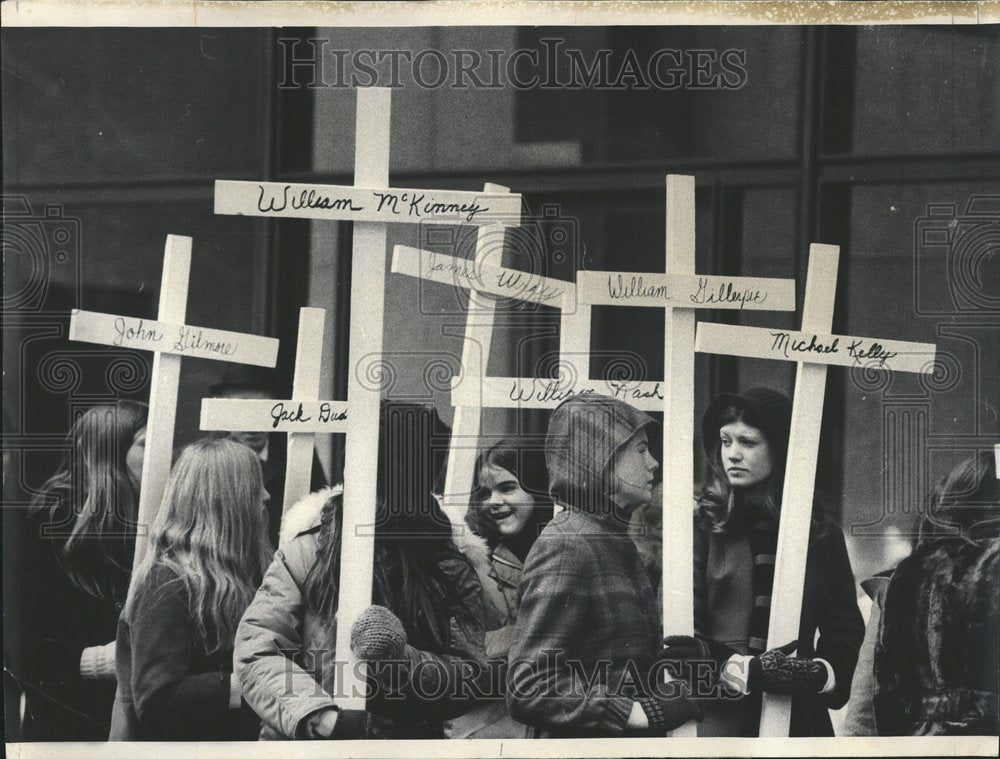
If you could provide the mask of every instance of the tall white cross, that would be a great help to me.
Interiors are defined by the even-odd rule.
[[[798,638],[807,554],[814,489],[828,365],[858,366],[877,371],[933,372],[936,347],[932,344],[831,335],[839,255],[838,246],[811,244],[800,332],[705,323],[698,324],[695,350],[707,353],[797,362],[791,425],[787,456],[768,634],[767,648],[783,645]],[[791,697],[764,694],[759,733],[761,737],[787,737],[791,713]]]
[[[694,349],[696,309],[717,309],[794,311],[795,281],[788,279],[696,275],[695,270],[695,180],[694,176],[666,175],[665,274],[579,271],[577,280],[580,305],[569,326],[576,354],[566,360],[589,356],[591,328],[590,309],[594,305],[663,307],[665,324],[663,401],[657,409],[664,412],[662,429],[663,525],[662,601],[664,634],[693,635],[694,627],[692,498],[694,491]],[[676,738],[696,735],[693,721],[671,732]],[[588,376],[589,364],[582,360],[575,372]]]
[[[323,352],[325,308],[300,308],[292,397],[288,400],[268,399],[235,399],[207,398],[202,400],[200,425],[202,430],[218,431],[269,432],[287,432],[288,439],[283,507],[285,512],[300,499],[309,493],[316,433],[346,433],[347,403],[340,401],[319,400],[320,376]]]
[[[216,181],[215,213],[353,221],[354,225],[352,265],[350,339],[348,374],[348,400],[351,409],[347,424],[343,517],[336,648],[338,662],[344,662],[344,687],[337,690],[336,701],[342,708],[365,708],[364,667],[356,662],[350,649],[350,627],[357,615],[372,602],[375,509],[379,436],[380,368],[382,364],[387,223],[418,223],[492,225],[495,218],[519,219],[521,202],[520,195],[389,188],[390,106],[391,89],[367,88],[357,90],[354,186],[341,186],[261,182]]]
[[[185,325],[192,242],[190,237],[168,235],[166,242],[157,321],[74,309],[70,322],[69,339],[154,352],[142,477],[137,518],[137,529],[147,528],[152,523],[163,497],[171,466],[181,357],[192,356],[269,367],[275,367],[279,342],[273,338]],[[133,566],[138,566],[146,550],[146,540],[136,540]]]
[[[572,283],[506,267],[488,260],[488,255],[498,247],[494,243],[498,230],[484,227],[479,230],[474,259],[469,260],[403,246],[395,246],[391,271],[469,291],[460,373],[453,382],[474,390],[484,381],[492,343],[495,299],[499,297],[561,308],[567,295],[575,301],[575,287]],[[453,524],[457,538],[461,540],[464,533],[464,513],[472,486],[481,428],[481,407],[477,405],[456,405],[452,429],[443,507]],[[484,190],[490,192],[509,191],[505,187],[487,184]]]

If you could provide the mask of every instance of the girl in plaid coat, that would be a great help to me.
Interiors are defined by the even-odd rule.
[[[661,735],[699,715],[699,710],[680,681],[665,683],[661,650],[661,625],[649,580],[627,529],[632,510],[649,501],[658,464],[649,451],[646,431],[654,419],[620,401],[595,394],[572,397],[558,406],[551,417],[546,443],[551,495],[564,509],[547,525],[527,556],[519,590],[519,611],[509,657],[507,700],[513,717],[557,737],[636,735]]]

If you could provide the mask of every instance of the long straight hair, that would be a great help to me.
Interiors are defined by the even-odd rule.
[[[146,426],[148,407],[144,404],[122,399],[114,404],[91,407],[76,420],[67,437],[69,452],[57,471],[47,480],[34,500],[31,509],[33,514],[48,517],[44,529],[66,534],[62,527],[68,528],[68,535],[58,552],[60,563],[74,585],[95,597],[108,600],[122,598],[127,590],[134,548],[135,522],[138,506],[139,486],[129,475],[126,458],[137,434]]]
[[[450,620],[454,617],[461,628],[467,629],[475,620],[463,618],[462,592],[445,566],[464,564],[472,574],[471,566],[452,540],[451,524],[432,494],[435,479],[434,450],[448,450],[448,431],[431,407],[384,402],[381,409],[374,550],[373,602],[387,607],[400,618],[412,643],[419,648],[442,652],[450,636]],[[305,580],[305,599],[309,609],[332,621],[337,610],[341,555],[342,507],[340,495],[331,497],[323,507],[315,562]]]
[[[245,445],[226,439],[203,439],[185,447],[172,470],[161,506],[150,528],[149,546],[135,574],[124,614],[129,618],[137,597],[156,590],[149,580],[150,572],[159,565],[171,570],[185,586],[198,641],[207,654],[231,647],[239,620],[256,592],[271,555],[266,528],[261,467],[257,455]]]

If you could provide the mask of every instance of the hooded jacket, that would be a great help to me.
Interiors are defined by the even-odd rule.
[[[527,556],[519,590],[519,611],[509,657],[507,700],[513,717],[557,737],[611,736],[624,734],[634,703],[638,700],[650,721],[650,735],[659,735],[696,715],[697,708],[682,695],[668,725],[660,708],[664,691],[652,697],[658,678],[649,676],[661,643],[661,624],[648,577],[628,532],[628,518],[615,509],[607,497],[613,480],[609,467],[616,453],[653,419],[621,402],[597,395],[571,397],[553,411],[545,447],[552,497],[566,507],[544,529]]]
[[[637,433],[656,423],[649,415],[619,400],[595,394],[572,396],[557,407],[551,417],[546,439],[545,457],[549,473],[550,493],[555,501],[589,513],[609,513],[608,496],[615,481],[611,467],[614,457]]]

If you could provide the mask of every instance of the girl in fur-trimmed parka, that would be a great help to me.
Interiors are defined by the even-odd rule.
[[[884,597],[880,632],[875,651],[875,679],[874,712],[877,735],[1000,735],[1000,509],[1000,486],[993,452],[985,452],[962,462],[949,474],[933,507],[921,527],[920,540],[911,555],[902,561],[893,574]]]
[[[695,520],[694,575],[695,637],[670,637],[665,640],[667,655],[713,661],[717,679],[713,698],[705,700],[705,719],[699,727],[699,736],[754,736],[758,735],[762,693],[792,695],[791,736],[833,736],[828,710],[842,707],[849,697],[852,678],[864,632],[864,623],[857,605],[855,584],[842,531],[814,502],[797,641],[781,641],[781,646],[766,651],[785,463],[791,420],[791,400],[770,388],[757,387],[740,394],[722,394],[713,401],[703,417],[703,444],[709,457],[710,474],[697,503]]]
[[[263,720],[263,739],[442,738],[444,721],[475,706],[473,685],[487,671],[483,635],[482,588],[473,568],[452,542],[450,522],[431,495],[434,471],[432,450],[447,450],[447,431],[431,408],[384,403],[380,423],[373,603],[352,624],[351,645],[355,657],[368,663],[372,690],[364,710],[342,710],[335,705],[338,666],[335,651],[342,514],[340,489],[306,499],[287,513],[280,547],[238,629],[234,661],[245,699]]]

